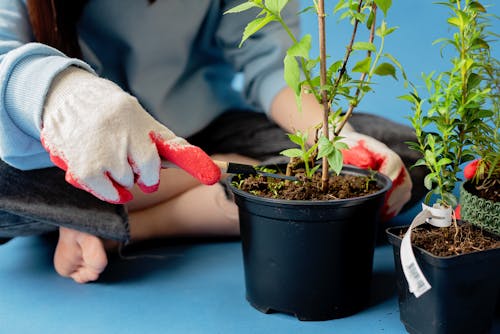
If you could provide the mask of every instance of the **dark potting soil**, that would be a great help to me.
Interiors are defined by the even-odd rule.
[[[444,257],[464,254],[492,249],[500,248],[500,237],[486,232],[479,228],[468,223],[463,223],[440,228],[428,225],[418,227],[412,230],[412,244],[425,250],[437,256]],[[402,229],[400,236],[403,237],[407,229]]]
[[[259,175],[249,176],[242,180],[239,186],[240,189],[258,196],[269,198],[296,200],[326,200],[351,198],[364,196],[376,192],[381,189],[377,185],[377,181],[368,176],[342,175],[331,175],[328,184],[328,188],[326,192],[322,191],[321,184],[321,173],[316,173],[310,181],[305,177],[305,173],[301,169],[294,171],[294,176],[298,177],[300,181],[286,181]]]
[[[472,184],[466,190],[479,197],[490,200],[494,202],[500,202],[500,178],[498,177],[496,178],[492,178],[485,180],[481,180],[476,184]]]

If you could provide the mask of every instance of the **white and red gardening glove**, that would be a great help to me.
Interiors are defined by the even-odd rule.
[[[363,168],[377,171],[389,177],[392,181],[392,188],[387,192],[385,203],[382,212],[382,220],[385,221],[397,215],[405,204],[411,199],[412,180],[401,158],[393,151],[383,143],[371,137],[352,131],[348,129],[344,129],[340,135],[345,138],[341,140],[348,145],[349,149],[343,150],[343,156],[344,164],[348,164]]]
[[[56,77],[48,94],[42,118],[41,141],[55,165],[66,171],[66,180],[74,186],[89,192],[102,200],[112,203],[124,203],[133,199],[129,189],[136,183],[144,193],[156,191],[159,185],[160,163],[162,158],[168,160],[182,168],[205,184],[214,184],[220,180],[220,171],[207,154],[198,147],[191,145],[158,122],[143,109],[137,99],[125,92],[115,84],[76,67],[70,67]]]

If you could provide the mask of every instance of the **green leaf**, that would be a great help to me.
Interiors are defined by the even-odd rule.
[[[239,46],[241,47],[241,46],[248,38],[274,20],[274,17],[268,15],[268,16],[257,18],[252,21],[248,23],[244,30],[243,36]]]
[[[303,137],[298,134],[292,133],[289,134],[287,134],[287,135],[292,142],[300,146],[302,146],[304,143]]]
[[[398,27],[389,27],[391,28],[385,28],[387,29],[383,30],[383,33],[381,30],[381,36],[385,37],[389,35],[398,29]]]
[[[462,25],[462,20],[461,22],[460,18],[456,17],[452,17],[447,20],[447,21],[449,24],[457,27],[461,27]]]
[[[245,11],[251,8],[258,7],[255,3],[251,1],[247,1],[228,10],[223,13],[224,14],[237,13]]]
[[[470,8],[475,10],[476,11],[485,13],[487,12],[485,8],[481,3],[474,1],[469,4],[469,6]]]
[[[321,136],[318,142],[318,153],[317,157],[318,159],[322,158],[331,154],[335,149],[334,145],[324,136]]]
[[[289,157],[301,157],[303,152],[299,149],[295,148],[290,148],[292,149],[287,149],[280,152],[280,154]]]
[[[434,166],[436,163],[435,157],[434,153],[429,150],[426,150],[424,154],[425,159],[428,163],[430,165]]]
[[[294,91],[296,96],[300,97],[301,93],[300,76],[300,68],[298,63],[294,56],[286,55],[284,59],[284,78],[289,87]]]
[[[475,38],[471,44],[473,49],[484,49],[489,50],[489,44],[483,39],[479,38]]]
[[[369,57],[366,58],[356,63],[352,70],[353,72],[368,73],[370,69],[371,62],[371,58]]]
[[[300,41],[294,44],[288,49],[287,54],[290,56],[294,56],[301,57],[307,59],[309,59],[309,52],[311,48],[311,38],[312,38],[310,34],[305,34]]]
[[[282,9],[285,7],[288,2],[288,0],[266,0],[265,4],[268,9],[274,14],[279,17]]]
[[[392,4],[392,0],[375,0],[375,3],[379,9],[380,8],[384,13],[384,15],[387,15],[387,13]]]
[[[342,169],[343,165],[343,157],[341,151],[335,149],[328,155],[327,159],[329,163],[330,167],[331,170],[338,175],[339,175]]]
[[[411,103],[416,104],[420,103],[421,99],[416,95],[412,93],[409,94],[397,97],[400,99]]]
[[[314,173],[322,166],[319,164],[317,165],[310,170],[310,174],[312,175],[316,174]]]
[[[376,52],[376,47],[373,43],[367,42],[356,42],[352,45],[352,49],[355,50],[365,50],[369,51]]]
[[[424,184],[425,188],[429,190],[433,189],[433,180],[435,179],[435,175],[434,173],[430,173],[426,175],[424,179]]]
[[[419,159],[412,165],[413,167],[420,166],[425,166],[426,164],[426,163],[425,159],[421,159],[423,158]]]
[[[366,27],[367,29],[371,29],[371,27],[375,18],[374,12],[372,11],[370,11],[370,14],[366,22]]]
[[[339,0],[337,4],[334,9],[334,13],[335,13],[342,9],[348,8],[349,4],[350,3],[348,3],[344,0]]]
[[[447,158],[442,158],[437,162],[437,166],[444,166],[449,164],[453,162],[451,159]]]
[[[342,142],[335,142],[335,145],[334,145],[336,149],[340,150],[344,150],[349,148],[349,147],[346,143]]]
[[[397,80],[395,67],[392,64],[384,62],[384,63],[379,64],[374,71],[375,74],[382,76],[386,76],[390,75],[391,76],[395,79]]]

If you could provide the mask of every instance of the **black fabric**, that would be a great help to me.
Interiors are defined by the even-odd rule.
[[[58,226],[64,226],[83,231],[105,238],[128,241],[129,236],[127,215],[124,206],[106,203],[86,192],[73,187],[65,181],[63,171],[57,168],[50,168],[28,171],[19,171],[0,160],[0,238],[8,238],[19,236],[44,233],[57,230]]]
[[[236,153],[262,161],[278,156],[281,151],[290,147],[291,143],[286,134],[282,129],[268,119],[265,114],[248,111],[230,111],[222,115],[211,123],[205,129],[193,136],[187,139],[189,142],[202,148],[210,155],[217,153]]]

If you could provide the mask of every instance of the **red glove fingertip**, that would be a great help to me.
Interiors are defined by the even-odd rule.
[[[367,169],[378,170],[382,164],[385,159],[381,156],[371,151],[366,147],[365,143],[361,139],[357,145],[350,148],[342,151],[344,164],[348,164],[356,166],[362,168]]]
[[[220,169],[204,151],[199,147],[188,144],[180,145],[170,144],[158,138],[155,141],[159,152],[162,157],[180,167],[204,184],[209,185],[217,183],[221,177],[221,173]]]
[[[464,171],[464,177],[468,180],[473,178],[476,172],[479,161],[480,160],[476,159],[465,166]]]

